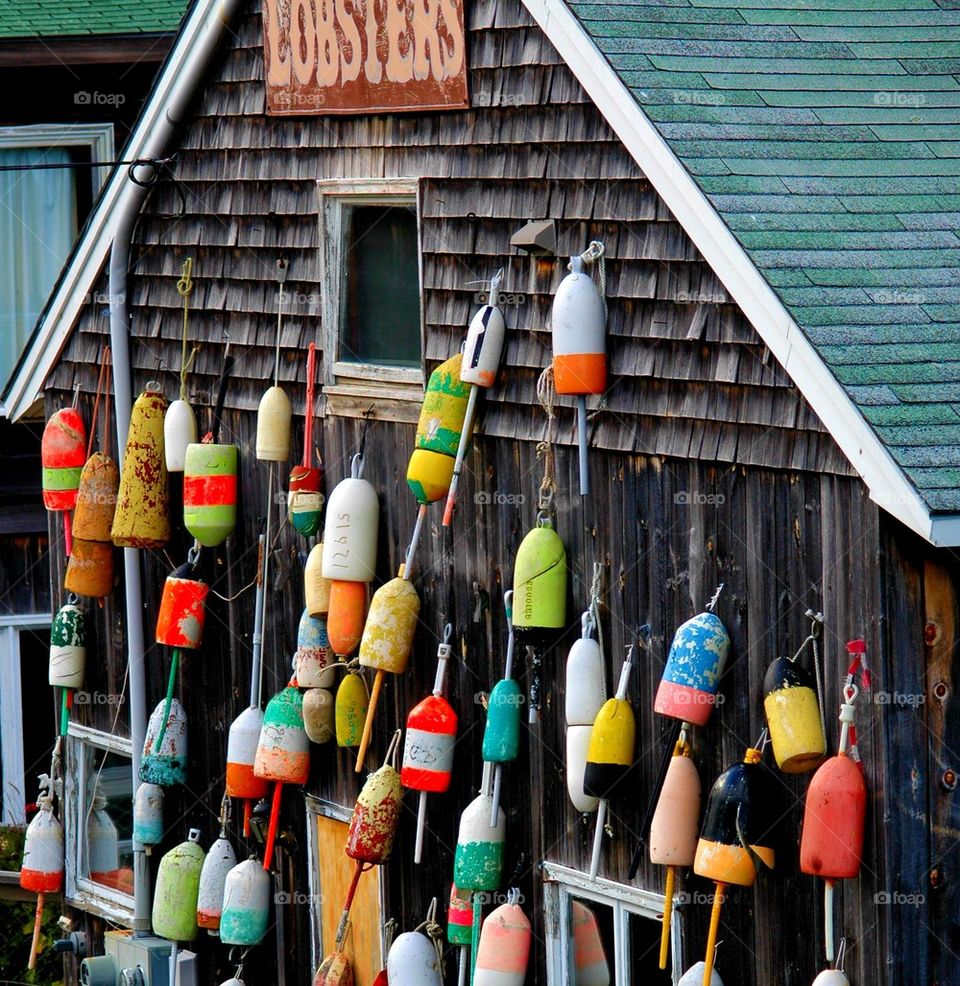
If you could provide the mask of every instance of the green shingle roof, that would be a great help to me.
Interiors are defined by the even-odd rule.
[[[3,0],[0,21],[0,39],[67,37],[72,36],[125,35],[143,33],[162,33],[176,31],[189,0]]]
[[[697,182],[934,512],[960,510],[960,0],[631,0],[606,5],[568,0],[569,6],[655,126]]]

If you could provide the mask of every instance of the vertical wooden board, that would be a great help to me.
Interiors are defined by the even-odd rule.
[[[355,870],[355,863],[344,852],[349,824],[318,813],[316,817],[316,861],[321,900],[319,908],[320,936],[323,954],[327,955],[335,949],[336,931],[344,901]],[[356,983],[361,984],[371,983],[385,963],[385,958],[381,953],[380,931],[382,922],[380,899],[380,867],[375,867],[361,877],[350,913],[350,924],[343,949],[351,960]]]

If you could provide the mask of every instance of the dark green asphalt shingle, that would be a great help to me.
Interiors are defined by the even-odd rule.
[[[176,31],[187,5],[187,0],[1,0],[0,39],[68,37],[73,36],[123,35],[145,33],[163,33]]]
[[[956,3],[930,0],[635,0],[606,4],[567,1],[647,115],[694,177],[933,511],[960,511],[960,10]]]

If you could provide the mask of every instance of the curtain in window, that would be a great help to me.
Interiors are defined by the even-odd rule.
[[[0,171],[0,391],[6,384],[75,240],[77,229],[77,208],[73,168],[29,171]],[[0,165],[64,164],[70,161],[68,149],[36,147],[0,150]]]

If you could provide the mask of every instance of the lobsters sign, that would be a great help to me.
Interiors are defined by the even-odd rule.
[[[263,0],[265,72],[268,113],[275,115],[308,115],[407,111],[468,107],[463,0]]]

